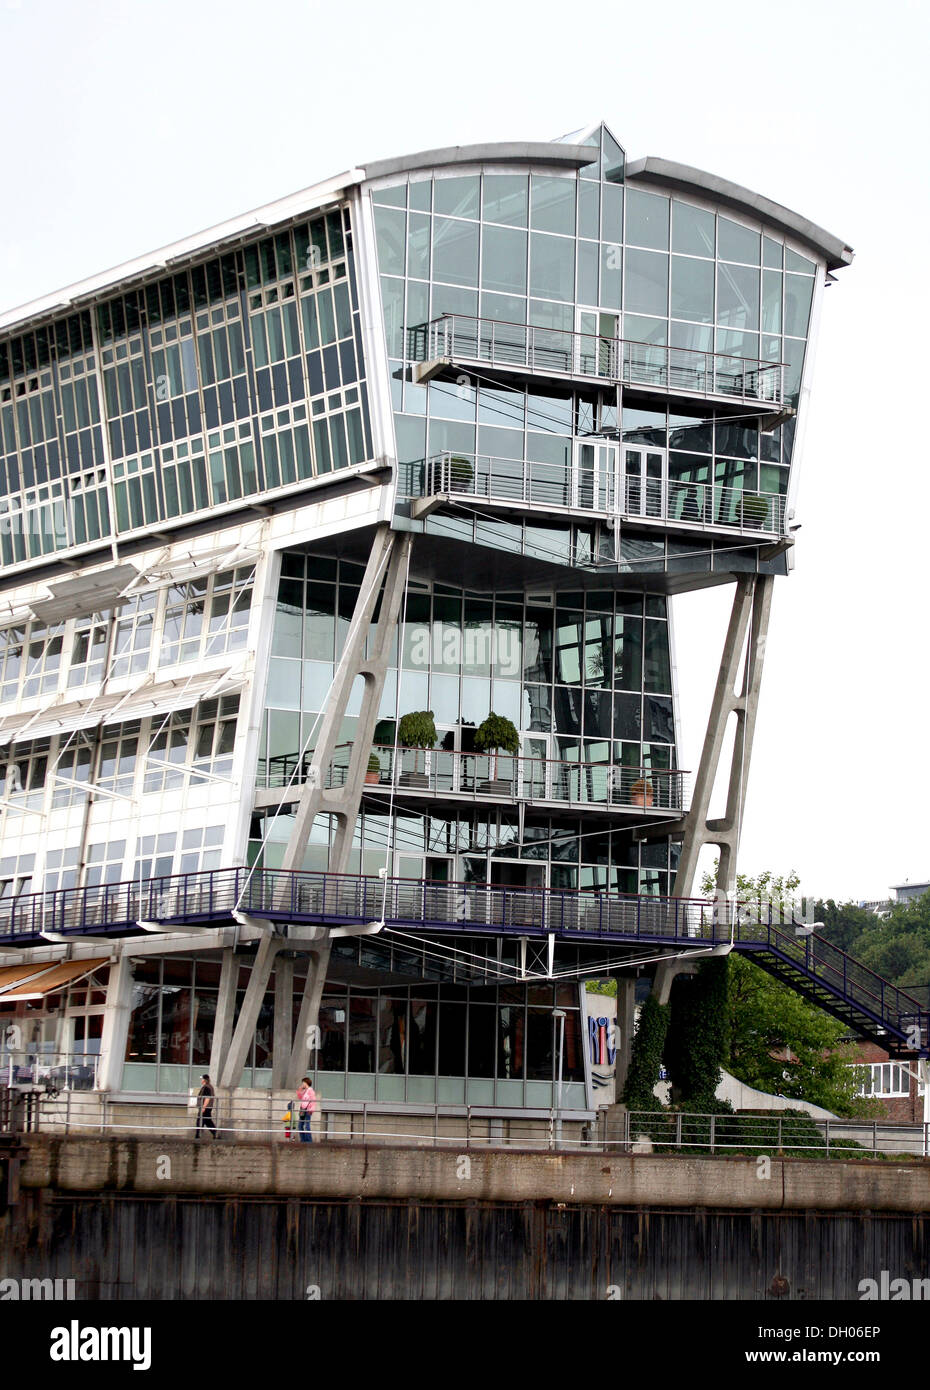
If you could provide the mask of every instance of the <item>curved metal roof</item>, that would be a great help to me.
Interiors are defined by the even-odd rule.
[[[447,167],[451,165],[488,163],[527,164],[542,163],[576,169],[595,162],[599,156],[597,148],[587,145],[575,145],[558,142],[496,142],[436,149],[392,159],[365,164],[365,176],[367,180],[428,168]]]
[[[719,204],[759,219],[805,244],[825,259],[829,269],[836,269],[851,263],[854,253],[846,243],[795,212],[761,195],[730,181],[690,166],[653,156],[649,156],[627,164],[626,182],[653,183],[708,197]]]

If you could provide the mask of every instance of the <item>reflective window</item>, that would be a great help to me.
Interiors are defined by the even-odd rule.
[[[669,245],[669,198],[628,187],[626,194],[626,243],[631,246],[648,247],[667,252]]]

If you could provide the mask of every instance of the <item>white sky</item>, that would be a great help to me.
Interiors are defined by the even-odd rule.
[[[445,5],[358,0],[344,6],[308,0],[0,0],[5,123],[0,261],[0,308],[10,307],[368,160],[478,140],[547,139],[604,118],[632,159],[652,153],[710,170],[781,202],[847,240],[858,254],[826,296],[803,464],[795,574],[778,582],[740,861],[746,872],[799,870],[806,889],[838,897],[879,897],[891,883],[930,876],[926,802],[930,787],[925,685],[928,672],[925,571],[930,490],[921,417],[928,308],[922,242],[928,220],[928,7],[923,0],[776,0],[558,5],[497,0]],[[682,767],[695,769],[731,592],[681,598],[676,612],[683,734]],[[883,424],[900,414],[906,422],[898,436]],[[868,399],[881,388],[890,398],[879,408]]]

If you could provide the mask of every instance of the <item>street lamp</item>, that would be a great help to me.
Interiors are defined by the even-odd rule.
[[[564,1046],[564,1039],[566,1012],[556,1007],[552,1012],[553,1021],[559,1020],[558,1071],[557,1104],[556,1147],[560,1146],[562,1126],[562,1089]]]

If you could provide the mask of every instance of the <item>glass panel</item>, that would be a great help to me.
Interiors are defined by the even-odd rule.
[[[672,200],[672,251],[713,258],[715,251],[715,218],[713,213],[686,203]]]
[[[717,323],[723,325],[755,331],[759,326],[759,271],[748,267],[720,263],[717,268]]]
[[[814,282],[812,278],[789,273],[785,277],[785,315],[784,332],[792,336],[802,337],[807,335]]]
[[[527,279],[526,272],[527,236],[524,231],[486,225],[483,236],[481,284],[484,289],[525,294]]]
[[[531,182],[531,223],[533,230],[575,235],[575,195],[576,183],[574,179],[537,175],[533,175]]]
[[[453,284],[473,286],[477,284],[478,264],[478,224],[465,223],[435,216],[433,234],[434,277],[438,280],[448,281]]]
[[[510,226],[527,227],[528,185],[527,176],[485,174],[483,194],[483,216],[486,221],[506,224]]]
[[[478,210],[479,190],[479,175],[435,179],[434,186],[434,212],[462,218],[478,219],[479,214]]]
[[[650,247],[659,250],[667,250],[669,243],[669,199],[662,196],[627,188],[626,241],[628,245]]]
[[[711,261],[697,260],[675,255],[672,258],[671,302],[671,315],[676,318],[689,319],[704,323],[712,323],[714,318],[714,267]]]
[[[532,295],[570,302],[574,297],[575,243],[573,239],[553,236],[534,232],[531,239],[531,272],[530,291]]]
[[[718,256],[719,260],[736,261],[757,265],[760,261],[761,234],[721,216],[718,220]]]
[[[382,274],[390,274],[403,275],[405,270],[404,257],[404,247],[406,227],[406,213],[391,208],[375,207],[376,237],[380,270]]]
[[[666,315],[668,311],[668,256],[648,251],[628,250],[626,254],[626,272],[625,307],[628,312],[634,313]]]

